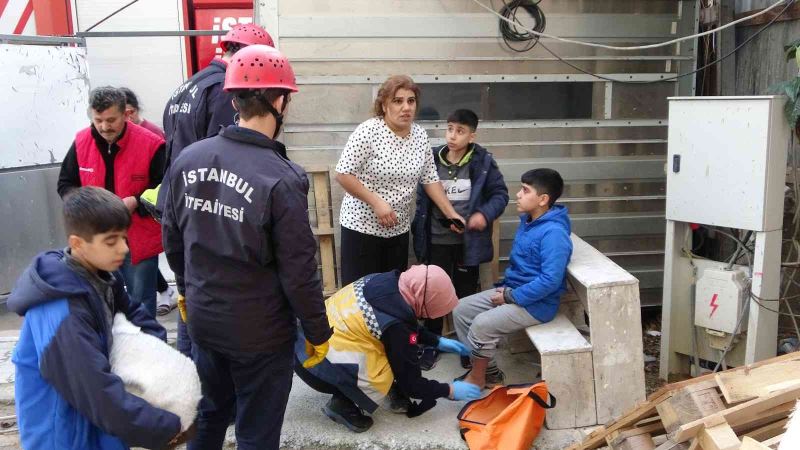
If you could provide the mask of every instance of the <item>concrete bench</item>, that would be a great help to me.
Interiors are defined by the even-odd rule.
[[[645,399],[644,367],[638,280],[607,257],[577,236],[572,234],[573,254],[567,269],[570,290],[562,297],[559,313],[553,321],[525,329],[527,337],[519,336],[508,340],[513,354],[516,346],[521,351],[519,338],[530,341],[541,355],[542,379],[547,381],[549,389],[558,400],[556,408],[547,412],[547,427],[551,429],[572,428],[606,423]],[[589,336],[588,341],[579,330],[585,331]]]
[[[568,279],[589,319],[589,337],[592,347],[592,361],[596,399],[597,423],[602,424],[606,423],[645,400],[645,388],[639,280],[573,233],[573,253],[568,269]]]
[[[525,332],[538,351],[541,357],[542,379],[547,382],[549,392],[558,399],[556,407],[548,412],[546,419],[548,428],[553,429],[572,428],[593,425],[597,423],[594,405],[595,399],[592,358],[592,347],[566,315],[559,313],[554,320],[544,324],[528,327]]]

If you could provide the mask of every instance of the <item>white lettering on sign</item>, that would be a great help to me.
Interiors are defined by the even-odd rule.
[[[183,181],[186,186],[199,182],[216,182],[224,184],[229,187],[235,189],[248,203],[252,203],[252,199],[253,187],[246,181],[234,173],[224,169],[220,169],[211,167],[213,168],[199,168],[187,171],[182,171]]]
[[[243,17],[237,17],[227,16],[225,17],[214,17],[213,19],[212,30],[219,30],[228,31],[238,24],[249,24],[253,22],[253,18],[245,16]],[[220,40],[220,36],[214,35],[211,40],[212,44],[218,44]],[[217,55],[221,55],[222,51],[217,45],[215,52]]]

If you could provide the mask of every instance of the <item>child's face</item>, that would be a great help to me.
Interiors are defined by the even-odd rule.
[[[547,210],[550,197],[549,194],[544,193],[540,195],[533,186],[523,183],[522,182],[520,190],[516,193],[517,207],[517,211],[521,213],[527,213],[533,215]]]
[[[475,132],[468,126],[460,123],[448,122],[448,126],[446,134],[446,140],[449,151],[459,151],[465,148],[475,140]]]
[[[69,243],[72,250],[72,255],[77,258],[88,268],[94,271],[101,270],[110,272],[118,269],[123,263],[128,252],[127,237],[127,231],[112,231],[94,235],[90,242],[77,235],[69,235]]]

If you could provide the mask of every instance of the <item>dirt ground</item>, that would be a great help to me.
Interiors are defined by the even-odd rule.
[[[658,377],[659,370],[661,331],[660,311],[643,311],[642,321],[643,335],[643,345],[645,357],[645,374],[646,392],[648,396],[666,383]],[[647,358],[648,356],[653,358]]]

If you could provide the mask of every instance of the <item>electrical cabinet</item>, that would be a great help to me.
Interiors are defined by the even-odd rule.
[[[696,285],[695,308],[695,325],[708,329],[731,334],[736,333],[737,323],[749,296],[749,280],[746,273],[741,270],[727,270],[723,268],[705,270]],[[744,317],[738,331],[745,331],[747,322]]]
[[[781,230],[782,224],[788,128],[783,113],[784,98],[777,96],[757,96],[753,97],[688,97],[670,98],[669,113],[666,219],[671,220],[757,231]]]

